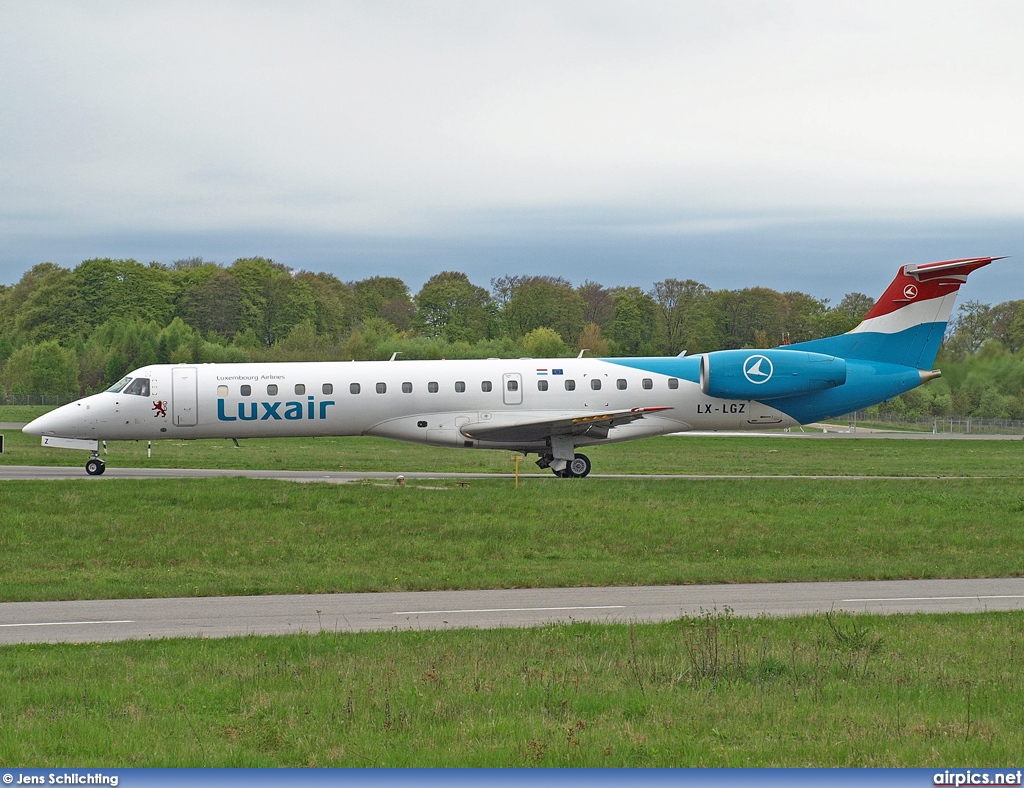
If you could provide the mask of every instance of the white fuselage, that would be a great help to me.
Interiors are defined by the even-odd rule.
[[[96,394],[51,412],[33,424],[33,433],[91,440],[223,438],[370,435],[445,446],[543,451],[547,441],[538,438],[482,439],[474,436],[475,430],[494,432],[494,428],[637,409],[662,409],[593,436],[579,435],[573,442],[579,446],[692,430],[749,430],[796,425],[794,419],[758,401],[717,399],[703,394],[697,380],[698,358],[673,360],[672,374],[664,374],[604,360],[582,359],[451,360],[372,362],[259,363],[189,365],[150,365],[129,373],[134,381],[147,380],[147,387]]]

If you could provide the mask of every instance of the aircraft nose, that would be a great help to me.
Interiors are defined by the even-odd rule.
[[[41,436],[77,437],[76,433],[81,431],[81,400],[58,408],[37,418],[22,428],[23,432],[30,435]]]
[[[55,429],[59,419],[55,417],[60,409],[42,415],[29,423],[22,428],[22,432],[29,435],[38,436],[42,436],[48,434],[56,434]]]

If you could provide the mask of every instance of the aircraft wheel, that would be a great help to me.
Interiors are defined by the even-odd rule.
[[[86,462],[86,470],[87,474],[94,476],[102,475],[105,470],[105,463],[101,460],[94,458]]]
[[[574,459],[568,463],[567,468],[572,476],[577,477],[585,477],[591,472],[591,462],[587,456],[582,454],[575,454]]]

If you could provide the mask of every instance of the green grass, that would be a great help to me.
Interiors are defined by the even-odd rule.
[[[54,406],[31,405],[27,406],[21,405],[0,405],[0,422],[7,423],[27,423],[41,415],[54,409]]]
[[[10,647],[0,648],[0,762],[41,767],[294,766],[480,767],[871,766],[962,767],[1016,763],[1024,749],[1024,655],[1021,612],[972,615],[816,617],[742,620],[716,615],[657,625],[562,625],[526,630],[408,632]]]
[[[5,565],[0,578],[0,600],[15,600],[480,588],[946,577],[1017,576],[1024,547],[1024,479],[909,480],[760,480],[672,481],[530,479],[516,490],[510,480],[480,480],[463,489],[444,482],[328,485],[234,479],[188,480],[83,480],[60,482],[5,482],[0,488],[0,549]]]
[[[1014,762],[1024,749],[1022,613],[736,620],[725,614],[661,625],[570,625],[527,630],[407,632],[1,647],[0,764],[104,766],[960,766]],[[5,482],[0,486],[0,600],[503,587],[1022,575],[1024,488],[1020,443],[753,438],[661,438],[588,450],[599,473],[958,475],[998,478],[949,479],[644,481],[527,479],[519,491],[507,480],[475,480],[465,489],[448,482],[330,485],[228,479]],[[110,464],[124,466],[384,470],[512,470],[511,453],[454,451],[369,439],[314,440],[159,442],[147,461],[144,444],[111,443]],[[82,465],[85,453],[42,450],[36,439],[9,430],[0,463]],[[0,422],[25,420],[0,408]]]

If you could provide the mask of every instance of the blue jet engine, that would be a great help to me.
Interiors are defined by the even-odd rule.
[[[700,364],[700,386],[705,395],[723,399],[762,400],[776,399],[820,391],[842,385],[847,381],[847,367],[845,359],[818,353],[785,349],[751,350],[738,349],[703,354]]]

